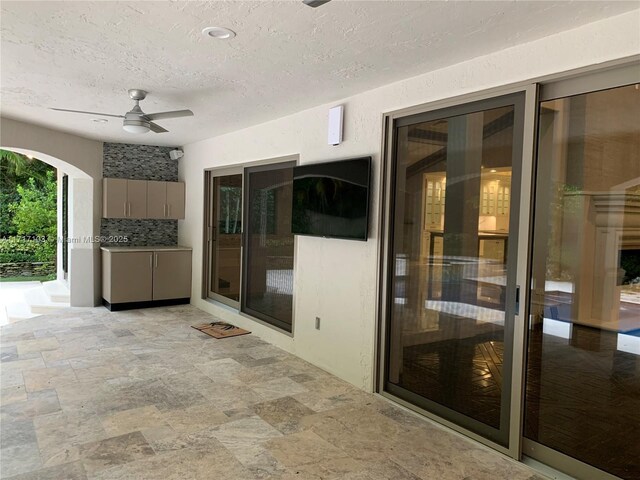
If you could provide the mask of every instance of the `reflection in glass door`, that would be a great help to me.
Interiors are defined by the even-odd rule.
[[[567,463],[574,459],[625,479],[640,479],[640,91],[637,84],[617,88],[544,101],[539,105],[539,129],[530,321],[529,329],[524,434],[524,453],[574,473]],[[546,449],[554,451],[545,458],[539,457]],[[589,478],[603,478],[601,474],[585,474]],[[561,460],[555,451],[565,455]]]
[[[242,174],[211,177],[211,191],[210,196],[212,200],[210,226],[210,236],[211,240],[210,255],[211,260],[209,286],[209,296],[224,302],[237,305],[240,297],[242,213]]]
[[[519,170],[522,148],[524,93],[521,93],[398,119],[394,123],[395,137],[392,244],[390,255],[385,390],[391,394],[503,445],[508,445],[513,316],[515,309],[515,259],[518,212]]]
[[[245,216],[245,246],[244,250],[242,311],[289,333],[293,331],[293,287],[294,241],[291,225],[293,169],[295,162],[284,162],[273,164],[245,168],[246,211]]]

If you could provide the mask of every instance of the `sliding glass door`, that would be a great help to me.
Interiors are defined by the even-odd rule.
[[[640,89],[636,84],[582,94],[559,96],[547,95],[539,105],[539,128],[530,321],[529,327],[524,434],[524,453],[584,478],[604,478],[605,473],[586,470],[579,461],[624,479],[640,479]]]
[[[515,458],[530,457],[579,479],[640,479],[640,167],[640,66],[624,66],[526,88],[524,92],[442,108],[396,112],[387,115],[385,234],[382,259],[384,328],[381,334],[380,391],[411,408],[440,421]]]
[[[399,118],[394,123],[391,242],[389,250],[386,347],[384,388],[387,392],[504,446],[508,445],[513,322],[516,295],[515,266],[517,243],[518,206],[524,108],[524,92],[445,109]]]
[[[240,298],[241,274],[241,256],[242,208],[243,196],[242,173],[229,175],[215,176],[210,177],[210,191],[209,195],[211,203],[209,217],[209,255],[210,263],[208,273],[208,283],[209,297],[230,305],[237,306]]]
[[[235,308],[256,319],[289,333],[293,333],[293,293],[294,237],[291,232],[292,210],[292,186],[294,161],[290,157],[283,161],[244,168],[228,168],[205,172],[205,241],[203,296]]]
[[[246,206],[244,219],[245,227],[245,238],[243,264],[243,282],[242,311],[291,334],[293,321],[293,289],[294,237],[291,232],[293,167],[296,162],[287,162],[246,168],[245,173]]]

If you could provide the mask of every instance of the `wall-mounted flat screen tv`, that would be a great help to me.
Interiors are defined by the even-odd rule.
[[[359,240],[367,241],[371,161],[371,156],[353,159],[305,165],[294,167],[293,178],[292,232],[295,234]]]

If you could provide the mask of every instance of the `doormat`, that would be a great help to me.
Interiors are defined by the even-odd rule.
[[[201,332],[218,339],[237,336],[241,335],[250,334],[251,332],[224,322],[214,322],[210,323],[202,324],[191,326],[195,329],[201,331]]]

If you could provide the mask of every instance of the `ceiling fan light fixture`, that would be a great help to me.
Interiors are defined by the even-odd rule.
[[[223,27],[207,27],[202,30],[202,34],[213,38],[222,40],[231,39],[237,36],[235,32],[227,28]]]
[[[73,113],[77,113],[99,117],[105,116],[123,119],[123,128],[126,132],[134,134],[143,134],[151,131],[154,133],[166,133],[169,131],[154,121],[184,117],[189,117],[194,115],[192,111],[187,109],[170,111],[158,112],[147,114],[141,108],[139,102],[145,99],[148,92],[140,89],[130,89],[128,92],[131,99],[135,101],[135,105],[124,115],[119,115],[107,113],[94,112],[79,110],[65,109],[50,107],[52,110]],[[108,120],[100,118],[94,118],[92,122],[101,123],[106,123]]]
[[[148,133],[150,129],[148,122],[130,121],[126,121],[123,125],[123,129],[129,133],[136,134],[141,134]]]
[[[303,0],[304,4],[313,8],[316,8],[325,4],[329,2],[331,0]]]

